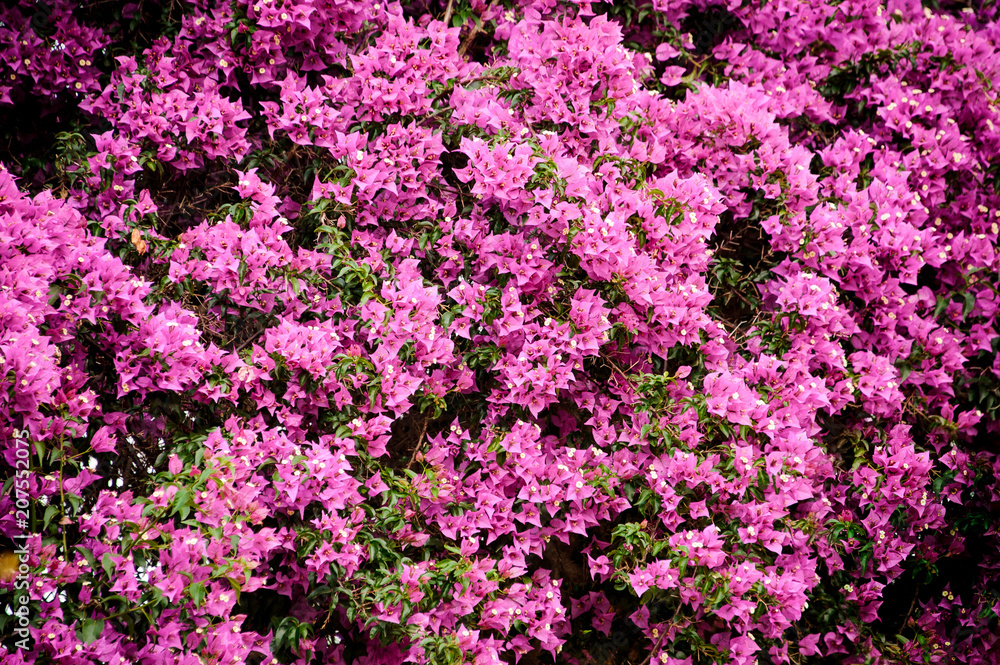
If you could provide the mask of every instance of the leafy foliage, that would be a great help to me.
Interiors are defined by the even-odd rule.
[[[1000,219],[997,13],[910,2],[746,3],[528,1],[519,3],[280,0],[111,3],[21,2],[0,7],[0,134],[0,448],[3,452],[0,593],[13,609],[0,617],[3,663],[416,663],[579,662],[650,664],[995,662],[998,646],[997,448],[1000,419],[997,238]]]

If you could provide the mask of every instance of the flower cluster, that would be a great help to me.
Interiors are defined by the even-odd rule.
[[[0,498],[0,512],[30,499],[29,587],[0,576],[0,593],[27,610],[0,648],[4,663],[396,663],[482,665],[505,662],[800,663],[816,656],[847,663],[996,662],[1000,536],[995,527],[1000,461],[991,439],[1000,433],[1000,226],[1000,24],[995,8],[974,12],[912,0],[750,3],[667,0],[596,4],[574,0],[404,2],[281,0],[114,3],[104,23],[85,2],[21,0],[0,8],[0,115],[45,111],[5,130],[0,162],[0,467],[13,479],[17,436],[31,439],[28,485]],[[15,522],[2,515],[0,537],[15,537]]]

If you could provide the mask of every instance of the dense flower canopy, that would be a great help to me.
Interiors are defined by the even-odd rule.
[[[654,1],[484,0],[270,0],[103,2],[20,0],[0,6],[0,467],[0,545],[22,562],[0,576],[0,655],[5,663],[199,664],[248,663],[661,663],[1000,663],[1000,343],[997,240],[1000,218],[1000,31],[997,10],[914,0]]]

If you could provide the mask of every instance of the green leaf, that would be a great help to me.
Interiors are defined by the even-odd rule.
[[[241,589],[241,585],[236,580],[226,577],[227,580],[235,593],[237,605],[240,603]]]
[[[55,505],[48,505],[45,510],[43,520],[43,529],[47,529],[52,520],[59,511],[58,507]]]
[[[81,624],[80,633],[80,638],[83,642],[88,644],[93,642],[99,638],[104,628],[105,620],[85,619]]]
[[[288,626],[286,624],[282,624],[275,631],[272,641],[273,649],[277,650],[282,648],[286,641],[289,630]]]
[[[102,567],[109,579],[114,577],[113,573],[115,569],[115,566],[112,557],[110,553],[104,553],[102,557]]]
[[[968,292],[964,294],[964,302],[962,320],[964,321],[971,311],[975,308],[976,302],[976,297],[974,293]]]
[[[187,488],[183,488],[176,493],[173,502],[174,512],[177,512],[180,516],[182,520],[187,518],[187,517],[190,512],[191,492]]]
[[[86,547],[78,546],[76,548],[84,557],[93,570],[96,566],[96,561],[92,551]]]
[[[205,584],[201,582],[195,582],[189,586],[188,591],[190,596],[196,607],[200,607],[203,603],[207,594],[207,590]]]
[[[933,314],[933,318],[937,319],[947,306],[949,302],[948,298],[942,296],[938,296],[937,302]]]

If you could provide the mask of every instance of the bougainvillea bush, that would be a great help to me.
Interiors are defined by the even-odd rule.
[[[1000,662],[1000,344],[997,241],[1000,209],[1000,25],[996,8],[911,0],[655,0],[651,2],[278,0],[91,2],[23,0],[0,7],[0,440],[4,452],[0,526],[7,565],[0,581],[0,656],[5,664],[439,663],[609,663],[645,665]]]

